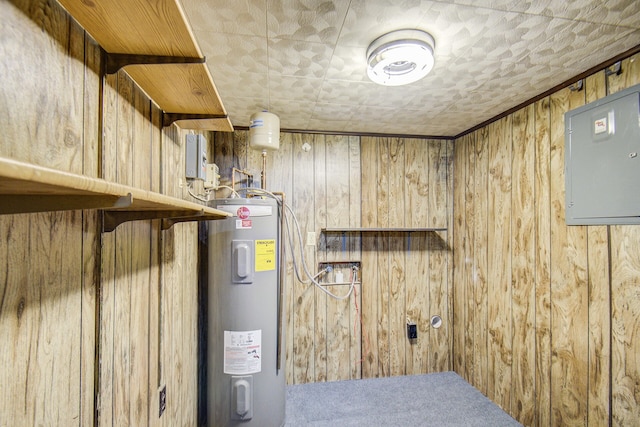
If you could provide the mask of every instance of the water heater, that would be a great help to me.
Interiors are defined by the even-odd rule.
[[[284,424],[285,410],[285,377],[282,358],[278,356],[283,344],[279,299],[280,291],[278,268],[279,264],[279,209],[274,199],[251,199],[233,198],[212,201],[215,208],[231,213],[234,217],[210,222],[208,239],[209,253],[207,373],[207,415],[209,427],[245,426],[250,427],[279,427]]]

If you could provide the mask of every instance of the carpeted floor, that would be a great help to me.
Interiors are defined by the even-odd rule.
[[[328,427],[359,426],[384,427],[437,426],[474,426],[483,427],[522,426],[453,371],[424,375],[395,377],[294,385],[287,387],[286,414],[285,426],[324,426]]]

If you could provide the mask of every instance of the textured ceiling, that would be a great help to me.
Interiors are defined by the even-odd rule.
[[[640,0],[460,0],[448,1],[402,0],[181,0],[233,126],[248,126],[251,113],[266,109],[280,116],[282,129],[440,136],[456,135],[577,75],[635,46],[640,44]],[[369,81],[366,75],[365,51],[372,40],[389,31],[414,28],[430,32],[436,40],[434,69],[427,77],[413,84],[399,87],[384,87]]]

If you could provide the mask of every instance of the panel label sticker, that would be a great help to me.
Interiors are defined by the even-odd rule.
[[[236,229],[251,229],[252,227],[252,220],[248,219],[238,219],[240,220],[236,220]]]
[[[594,123],[594,132],[596,135],[607,132],[607,118],[605,117],[601,117],[603,118],[596,119]]]
[[[276,242],[274,238],[269,240],[255,240],[255,272],[264,271],[268,271],[275,270],[276,266]]]
[[[253,331],[224,331],[224,373],[232,375],[247,375],[261,372],[261,330],[255,330]]]

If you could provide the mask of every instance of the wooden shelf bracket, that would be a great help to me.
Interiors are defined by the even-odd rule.
[[[161,219],[163,220],[162,229],[165,230],[169,228],[176,222],[188,221],[192,221],[197,218],[205,215],[204,211],[191,212],[189,211],[169,211],[165,210],[153,211],[147,210],[131,211],[105,210],[103,218],[103,232],[110,232],[115,230],[120,224],[131,221]],[[164,222],[171,218],[175,219],[171,222]]]
[[[177,121],[184,120],[195,120],[218,119],[227,119],[229,115],[225,114],[201,114],[179,113],[172,113],[164,112],[162,117],[162,121],[163,127],[167,127]]]
[[[129,54],[111,53],[104,51],[105,59],[105,74],[115,74],[123,67],[131,65],[147,65],[170,64],[192,64],[205,63],[206,59],[205,57],[188,57],[172,56],[156,55],[134,54]]]

